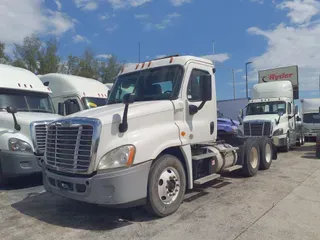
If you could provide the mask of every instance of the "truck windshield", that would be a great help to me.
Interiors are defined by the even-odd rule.
[[[81,99],[83,100],[82,101],[86,109],[97,108],[95,107],[103,106],[107,104],[107,99],[101,98],[89,97],[85,97]]]
[[[168,66],[149,69],[144,70],[121,75],[117,79],[114,86],[111,91],[109,96],[108,103],[109,104],[121,103],[124,95],[132,92],[135,96],[135,101],[144,101],[167,100],[171,100],[177,98],[178,96],[181,84],[183,72],[183,67],[176,65]]]
[[[277,114],[280,112],[286,113],[286,103],[283,101],[273,101],[271,102],[266,102],[252,103],[248,104],[247,109],[246,115],[252,115],[271,114]]]
[[[305,113],[307,114],[303,114],[303,122],[306,123],[320,123],[320,113]]]
[[[10,106],[16,108],[18,111],[23,112],[38,112],[51,113],[55,113],[50,96],[46,93],[40,93],[28,91],[1,89],[0,90],[0,111],[6,111],[6,107]]]

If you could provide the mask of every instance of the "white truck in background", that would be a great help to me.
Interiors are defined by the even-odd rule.
[[[264,136],[271,137],[275,145],[287,153],[293,145],[299,145],[303,144],[303,136],[298,127],[296,121],[296,116],[298,113],[298,106],[294,105],[293,88],[290,81],[277,81],[275,82],[268,82],[255,84],[252,89],[251,94],[251,99],[248,103],[245,116],[244,116],[243,111],[240,111],[240,117],[243,119],[240,126],[242,131],[245,136]]]
[[[38,156],[43,156],[45,144],[46,126],[47,123],[61,117],[55,113],[50,96],[51,91],[41,83],[38,77],[29,71],[19,68],[0,64],[0,156],[0,184],[5,182],[8,178],[37,173],[41,173],[41,168],[37,165]],[[32,134],[35,134],[37,141],[32,142]],[[41,124],[37,123],[41,120]]]
[[[317,135],[320,131],[320,98],[312,98],[310,99],[301,99],[302,118],[302,122],[304,130],[304,136],[306,140],[306,141],[312,138],[316,138]]]
[[[83,77],[63,74],[57,73],[51,73],[44,75],[38,76],[45,86],[49,87],[52,91],[51,96],[54,106],[57,111],[59,115],[65,116],[80,111],[101,106],[106,105],[107,101],[107,95],[108,93],[105,85],[97,80]]]
[[[217,108],[216,104],[215,71],[213,63],[206,59],[190,56],[170,56],[123,69],[118,76],[108,99],[108,105],[95,109],[79,112],[51,123],[47,131],[45,160],[42,165],[44,186],[47,192],[86,202],[117,207],[144,205],[151,213],[161,217],[171,214],[177,210],[184,199],[185,191],[220,177],[219,173],[240,170],[246,176],[254,176],[259,169],[268,169],[277,153],[271,139],[266,137],[252,137],[226,136],[225,141],[217,141]]]

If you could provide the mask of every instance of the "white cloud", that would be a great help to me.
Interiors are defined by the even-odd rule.
[[[103,59],[107,59],[111,58],[112,55],[110,54],[100,54],[95,57]]]
[[[176,6],[180,6],[184,4],[185,3],[189,3],[192,1],[190,0],[170,0],[172,4],[172,5]]]
[[[143,5],[152,1],[153,0],[108,0],[108,1],[114,9],[118,9],[128,7],[138,7]]]
[[[221,53],[223,54],[206,55],[200,57],[213,61],[222,63],[222,62],[226,61],[230,58],[228,54],[226,53]]]
[[[162,58],[168,55],[156,55],[156,58]]]
[[[62,7],[62,5],[60,1],[61,0],[55,0],[55,2],[57,6],[58,11],[61,11]]]
[[[308,22],[315,16],[320,13],[320,4],[318,1],[314,0],[294,0],[292,1],[285,1],[278,5],[277,7],[282,10],[287,10],[289,11],[287,15],[290,19],[292,23],[296,23],[299,24],[303,23]]]
[[[253,35],[261,36],[267,40],[267,49],[262,55],[251,58],[253,70],[249,73],[249,80],[253,81],[257,81],[257,71],[259,70],[284,66],[295,65],[299,65],[299,80],[300,90],[307,90],[318,89],[318,82],[320,71],[320,45],[319,41],[320,37],[320,6],[318,2],[314,0],[296,0],[292,1],[286,0],[278,7],[283,10],[289,10],[287,15],[292,23],[293,25],[282,23],[272,29],[267,30],[263,30],[257,27],[252,27],[248,29],[248,32]],[[300,10],[300,15],[296,12]],[[318,9],[315,11],[314,6]]]
[[[181,15],[177,13],[170,13],[172,14],[168,14],[161,22],[157,23],[146,23],[145,25],[145,29],[148,30],[152,30],[154,29],[159,30],[163,30],[167,28],[167,27],[172,25],[174,20],[180,17]]]
[[[77,8],[79,8],[85,11],[92,11],[97,9],[98,7],[98,5],[96,1],[92,0],[73,0]]]
[[[90,41],[85,37],[80,35],[77,35],[73,36],[73,42],[76,43],[82,43],[80,42],[90,43]]]
[[[1,41],[7,44],[17,43],[21,43],[24,38],[34,33],[41,35],[54,35],[59,36],[68,31],[74,28],[75,20],[72,20],[68,15],[63,13],[46,9],[43,5],[43,0],[25,0],[21,1],[1,0],[0,3],[0,23],[0,41]]]
[[[149,15],[147,14],[136,14],[133,16],[137,19],[144,19],[149,17]]]

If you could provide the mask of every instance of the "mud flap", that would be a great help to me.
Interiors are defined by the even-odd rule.
[[[276,145],[272,144],[272,148],[273,152],[272,157],[273,160],[277,160],[278,151],[278,147],[277,149]]]

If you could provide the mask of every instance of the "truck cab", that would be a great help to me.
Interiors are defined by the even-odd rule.
[[[48,74],[39,76],[44,85],[50,88],[52,93],[50,94],[54,105],[55,109],[57,109],[59,114],[63,116],[69,115],[76,112],[98,107],[106,105],[107,101],[107,91],[106,86],[102,83],[94,79],[86,78],[77,76],[55,73]]]
[[[302,115],[302,123],[304,131],[304,136],[306,140],[313,139],[315,139],[317,135],[320,131],[320,98],[312,98],[308,99],[301,99]]]
[[[2,80],[0,82],[0,183],[6,180],[7,178],[36,173],[40,173],[41,169],[38,165],[37,161],[39,156],[43,155],[45,137],[46,131],[45,127],[47,123],[61,117],[55,113],[55,111],[50,96],[51,91],[41,83],[38,77],[29,71],[19,68],[0,64],[0,75]],[[32,134],[38,135],[38,141],[32,141]],[[35,124],[41,120],[41,125]]]
[[[265,137],[257,138],[244,137],[240,138],[233,136],[229,139],[217,141],[217,109],[215,81],[215,69],[212,61],[192,56],[169,56],[133,66],[128,66],[121,70],[112,89],[106,106],[75,113],[62,119],[53,122],[48,126],[44,162],[42,166],[44,186],[48,192],[80,201],[116,207],[144,205],[148,211],[154,215],[163,217],[176,212],[183,200],[186,189],[209,182],[220,177],[220,173],[240,170],[246,176],[254,176],[259,169],[268,169],[274,157],[274,148],[270,139]]]
[[[285,151],[289,151],[290,147],[296,144],[297,138],[296,116],[298,109],[294,104],[292,83],[289,81],[280,81],[274,82],[259,83],[254,85],[251,92],[252,95],[246,108],[245,117],[242,111],[240,113],[240,119],[242,117],[241,130],[245,136],[266,136],[271,137],[275,145]]]

